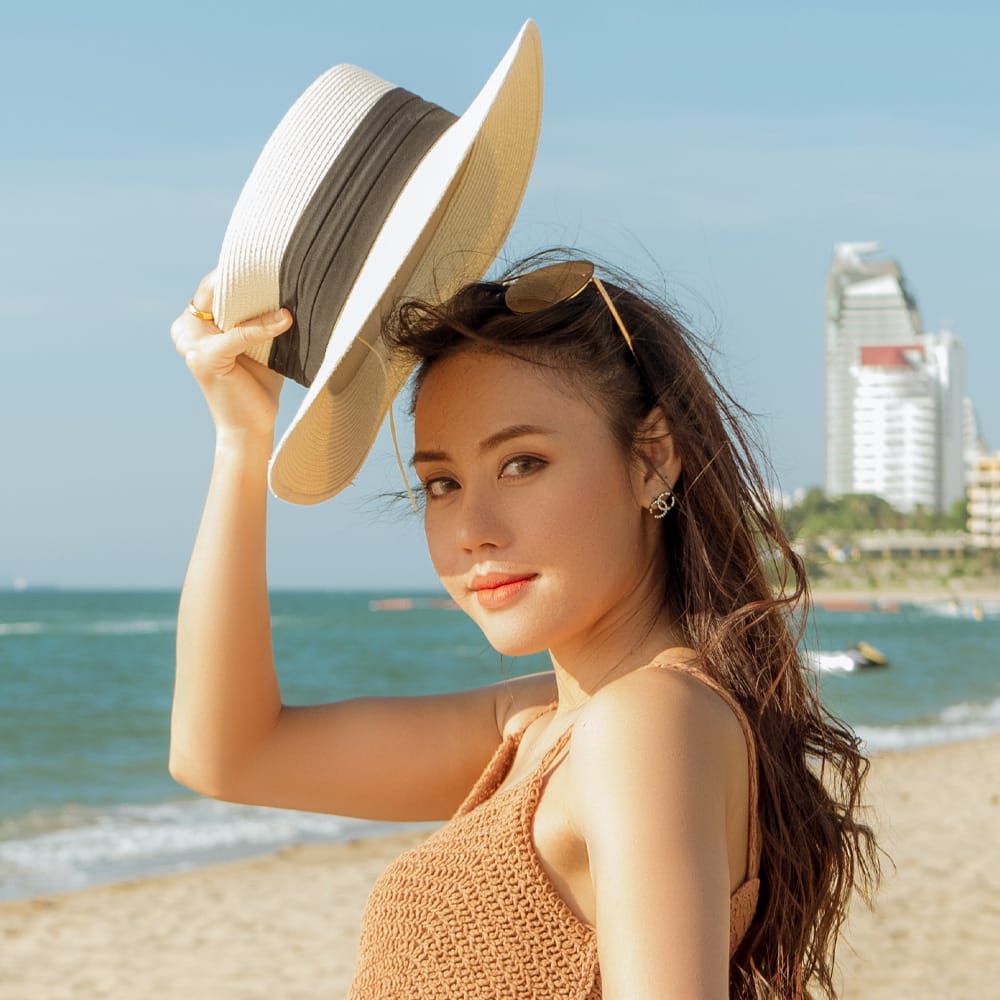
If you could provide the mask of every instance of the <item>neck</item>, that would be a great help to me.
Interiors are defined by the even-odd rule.
[[[577,712],[602,687],[627,674],[644,666],[667,649],[687,649],[683,631],[664,609],[663,580],[669,568],[658,538],[658,528],[650,522],[643,525],[646,532],[644,557],[638,561],[645,568],[610,610],[586,630],[549,649],[557,685],[558,711],[563,714]]]
[[[603,623],[584,638],[549,651],[556,679],[560,714],[578,711],[600,689],[615,680],[645,665],[667,649],[686,649],[679,629],[660,611],[639,608],[616,615],[615,620]]]

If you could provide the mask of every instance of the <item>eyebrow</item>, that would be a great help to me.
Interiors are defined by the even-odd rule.
[[[484,454],[515,438],[531,435],[551,435],[557,433],[553,430],[536,425],[524,424],[518,424],[501,429],[480,442],[478,448],[480,454]],[[410,462],[411,466],[422,463],[450,460],[450,456],[447,452],[439,450],[420,450],[414,452]]]

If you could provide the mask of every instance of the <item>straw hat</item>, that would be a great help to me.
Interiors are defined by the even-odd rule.
[[[384,316],[406,297],[439,301],[486,273],[506,238],[520,204],[532,166],[541,120],[542,70],[540,39],[534,23],[528,21],[467,111],[460,118],[355,66],[336,66],[317,79],[286,113],[260,154],[234,209],[221,249],[213,311],[217,325],[224,330],[283,305],[292,311],[296,325],[273,342],[247,354],[309,388],[271,460],[269,481],[275,496],[306,505],[332,497],[354,479],[376,436],[386,412],[411,371],[385,350],[379,333]]]

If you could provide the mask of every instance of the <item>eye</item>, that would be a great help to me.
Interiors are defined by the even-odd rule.
[[[455,480],[448,477],[437,477],[426,480],[423,484],[423,489],[426,496],[429,500],[439,499],[446,496],[450,493],[459,488],[459,484]]]
[[[535,456],[520,455],[506,461],[502,467],[500,474],[501,478],[524,478],[544,468],[547,464],[544,460]]]

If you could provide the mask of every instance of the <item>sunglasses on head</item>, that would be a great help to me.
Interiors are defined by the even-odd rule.
[[[564,261],[545,266],[504,282],[504,303],[509,311],[516,314],[531,314],[570,300],[581,294],[591,282],[602,297],[632,354],[636,357],[632,339],[626,327],[601,280],[595,275],[593,263],[586,261]]]
[[[604,301],[634,358],[638,361],[631,336],[602,282],[595,274],[594,263],[587,261],[565,261],[550,264],[502,282],[505,307],[512,313],[520,315],[531,314],[570,300],[579,295],[592,283]],[[389,419],[397,461],[413,510],[419,509],[408,482],[397,440],[391,405]]]

